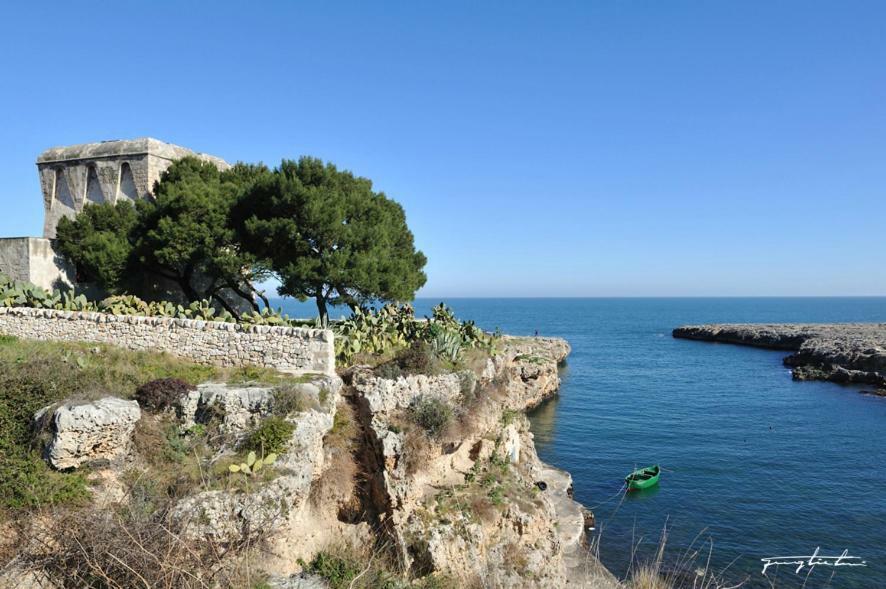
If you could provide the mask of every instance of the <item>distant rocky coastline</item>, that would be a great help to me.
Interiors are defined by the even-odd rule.
[[[873,385],[877,388],[869,392],[886,397],[886,323],[848,323],[844,324],[714,324],[678,327],[672,331],[673,337],[678,338],[743,345],[795,352],[784,359],[784,364],[791,368],[794,380],[824,380],[844,384],[858,384]]]

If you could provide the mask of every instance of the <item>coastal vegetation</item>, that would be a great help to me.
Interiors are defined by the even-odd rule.
[[[425,282],[425,256],[417,250],[402,207],[382,193],[373,191],[371,181],[314,158],[304,157],[297,161],[285,160],[275,169],[243,163],[224,170],[191,156],[172,163],[154,186],[152,201],[88,204],[75,219],[61,218],[57,227],[56,248],[76,269],[78,282],[89,283],[111,295],[132,294],[149,301],[164,300],[169,296],[161,281],[174,284],[188,304],[207,300],[239,319],[244,305],[259,313],[269,302],[257,284],[273,276],[280,281],[279,294],[316,302],[321,323],[326,325],[330,305],[347,305],[353,309],[380,301],[408,301]]]
[[[303,157],[297,161],[285,160],[271,173],[260,174],[234,206],[233,221],[243,248],[267,263],[281,283],[278,292],[282,295],[315,300],[321,323],[326,324],[329,305],[346,305],[353,309],[379,301],[409,301],[426,280],[423,270],[427,260],[423,254],[415,249],[413,236],[407,225],[403,208],[382,193],[373,191],[371,182],[315,158]]]
[[[193,364],[166,354],[127,351],[113,346],[79,343],[25,341],[3,335],[0,339],[0,389],[0,456],[0,510],[15,510],[78,502],[86,498],[86,477],[79,473],[63,473],[52,470],[41,457],[42,441],[32,427],[34,413],[42,408],[66,399],[90,400],[107,394],[127,398],[147,394],[144,388],[138,393],[140,386],[158,379],[173,378],[190,384],[213,379],[221,379],[237,382],[259,376],[262,380],[278,382],[285,377],[267,369],[229,369]]]

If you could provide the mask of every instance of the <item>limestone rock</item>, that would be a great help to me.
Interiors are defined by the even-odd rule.
[[[209,417],[210,408],[216,409],[222,417],[221,430],[226,433],[241,433],[256,425],[261,418],[270,415],[273,401],[273,387],[246,386],[229,385],[224,383],[207,383],[198,385],[196,390],[191,391],[180,401],[180,416],[183,428],[189,428]]]
[[[329,584],[321,576],[304,573],[288,577],[272,577],[268,579],[268,586],[272,589],[329,589]]]
[[[203,383],[180,400],[180,416],[183,428],[187,429],[199,422],[201,423],[212,413],[211,409],[217,409],[219,414],[223,416],[221,429],[224,433],[241,434],[258,424],[261,419],[270,415],[274,409],[275,395],[275,387],[263,386],[233,385],[222,383]],[[335,395],[339,392],[342,386],[342,380],[336,375],[318,375],[309,381],[291,385],[294,390],[319,403],[322,391]]]
[[[480,370],[479,385],[487,388],[487,402],[470,406],[470,416],[453,439],[425,438],[424,443],[410,443],[408,428],[401,428],[403,411],[420,395],[445,399],[454,406],[462,400],[458,375],[400,377],[396,379],[380,379],[367,370],[356,370],[352,375],[352,383],[372,449],[377,455],[379,505],[384,506],[384,520],[400,559],[412,571],[449,573],[467,585],[481,579],[484,587],[617,587],[616,582],[589,551],[585,542],[584,511],[570,496],[571,479],[568,474],[546,466],[538,459],[525,416],[517,413],[555,394],[559,386],[558,365],[569,352],[569,344],[558,338],[504,338],[499,353]],[[492,499],[480,473],[503,467],[500,458],[507,458],[506,496]],[[536,481],[549,480],[547,491],[539,492]]]
[[[233,490],[210,490],[185,498],[174,508],[174,517],[187,523],[187,533],[194,538],[213,538],[219,541],[230,541],[259,530],[273,533],[275,538],[285,544],[288,538],[304,536],[305,531],[299,528],[301,513],[306,505],[312,483],[322,474],[325,464],[323,439],[333,426],[342,381],[336,377],[322,377],[311,382],[295,385],[297,389],[308,395],[326,390],[325,398],[315,406],[285,417],[296,427],[286,449],[280,453],[272,468],[280,475],[265,484],[256,483],[256,489],[248,494]],[[196,405],[218,403],[226,408],[226,423],[234,431],[250,421],[273,410],[273,389],[266,387],[230,387],[226,385],[206,385],[188,395],[189,407],[194,408],[193,396],[197,395]]]
[[[106,397],[93,402],[64,404],[56,408],[52,416],[52,425],[53,437],[49,445],[47,454],[50,464],[57,469],[75,468],[85,463],[107,460],[114,461],[126,455],[129,449],[132,432],[141,414],[138,403],[113,397]],[[42,410],[35,416],[36,420],[42,417],[46,410]]]
[[[369,404],[369,409],[374,413],[388,412],[409,407],[416,398],[426,396],[437,397],[450,402],[459,396],[461,388],[460,381],[458,374],[445,374],[436,376],[416,375],[401,376],[395,379],[386,379],[374,376],[370,371],[356,371],[353,376],[353,383],[355,388]]]
[[[886,386],[886,323],[848,323],[844,324],[716,324],[679,327],[673,330],[673,337],[677,338],[745,345],[796,352],[784,359],[784,364],[792,368],[796,380],[827,380],[840,383],[862,383]]]

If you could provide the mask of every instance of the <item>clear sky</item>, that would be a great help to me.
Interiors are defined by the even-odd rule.
[[[283,157],[316,155],[374,180],[375,186],[403,204],[418,244],[429,257],[427,296],[885,295],[886,279],[886,1],[602,2],[214,2],[21,2],[4,5],[0,35],[0,235],[41,235],[43,212],[34,160],[46,147],[110,139],[151,136],[226,158],[275,164]]]

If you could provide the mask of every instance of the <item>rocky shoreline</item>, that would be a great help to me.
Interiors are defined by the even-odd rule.
[[[713,324],[677,327],[671,334],[676,338],[743,345],[795,352],[784,359],[784,364],[791,368],[794,380],[822,380],[844,384],[857,384],[874,385],[874,391],[864,391],[886,397],[886,323],[846,323],[842,324]]]

